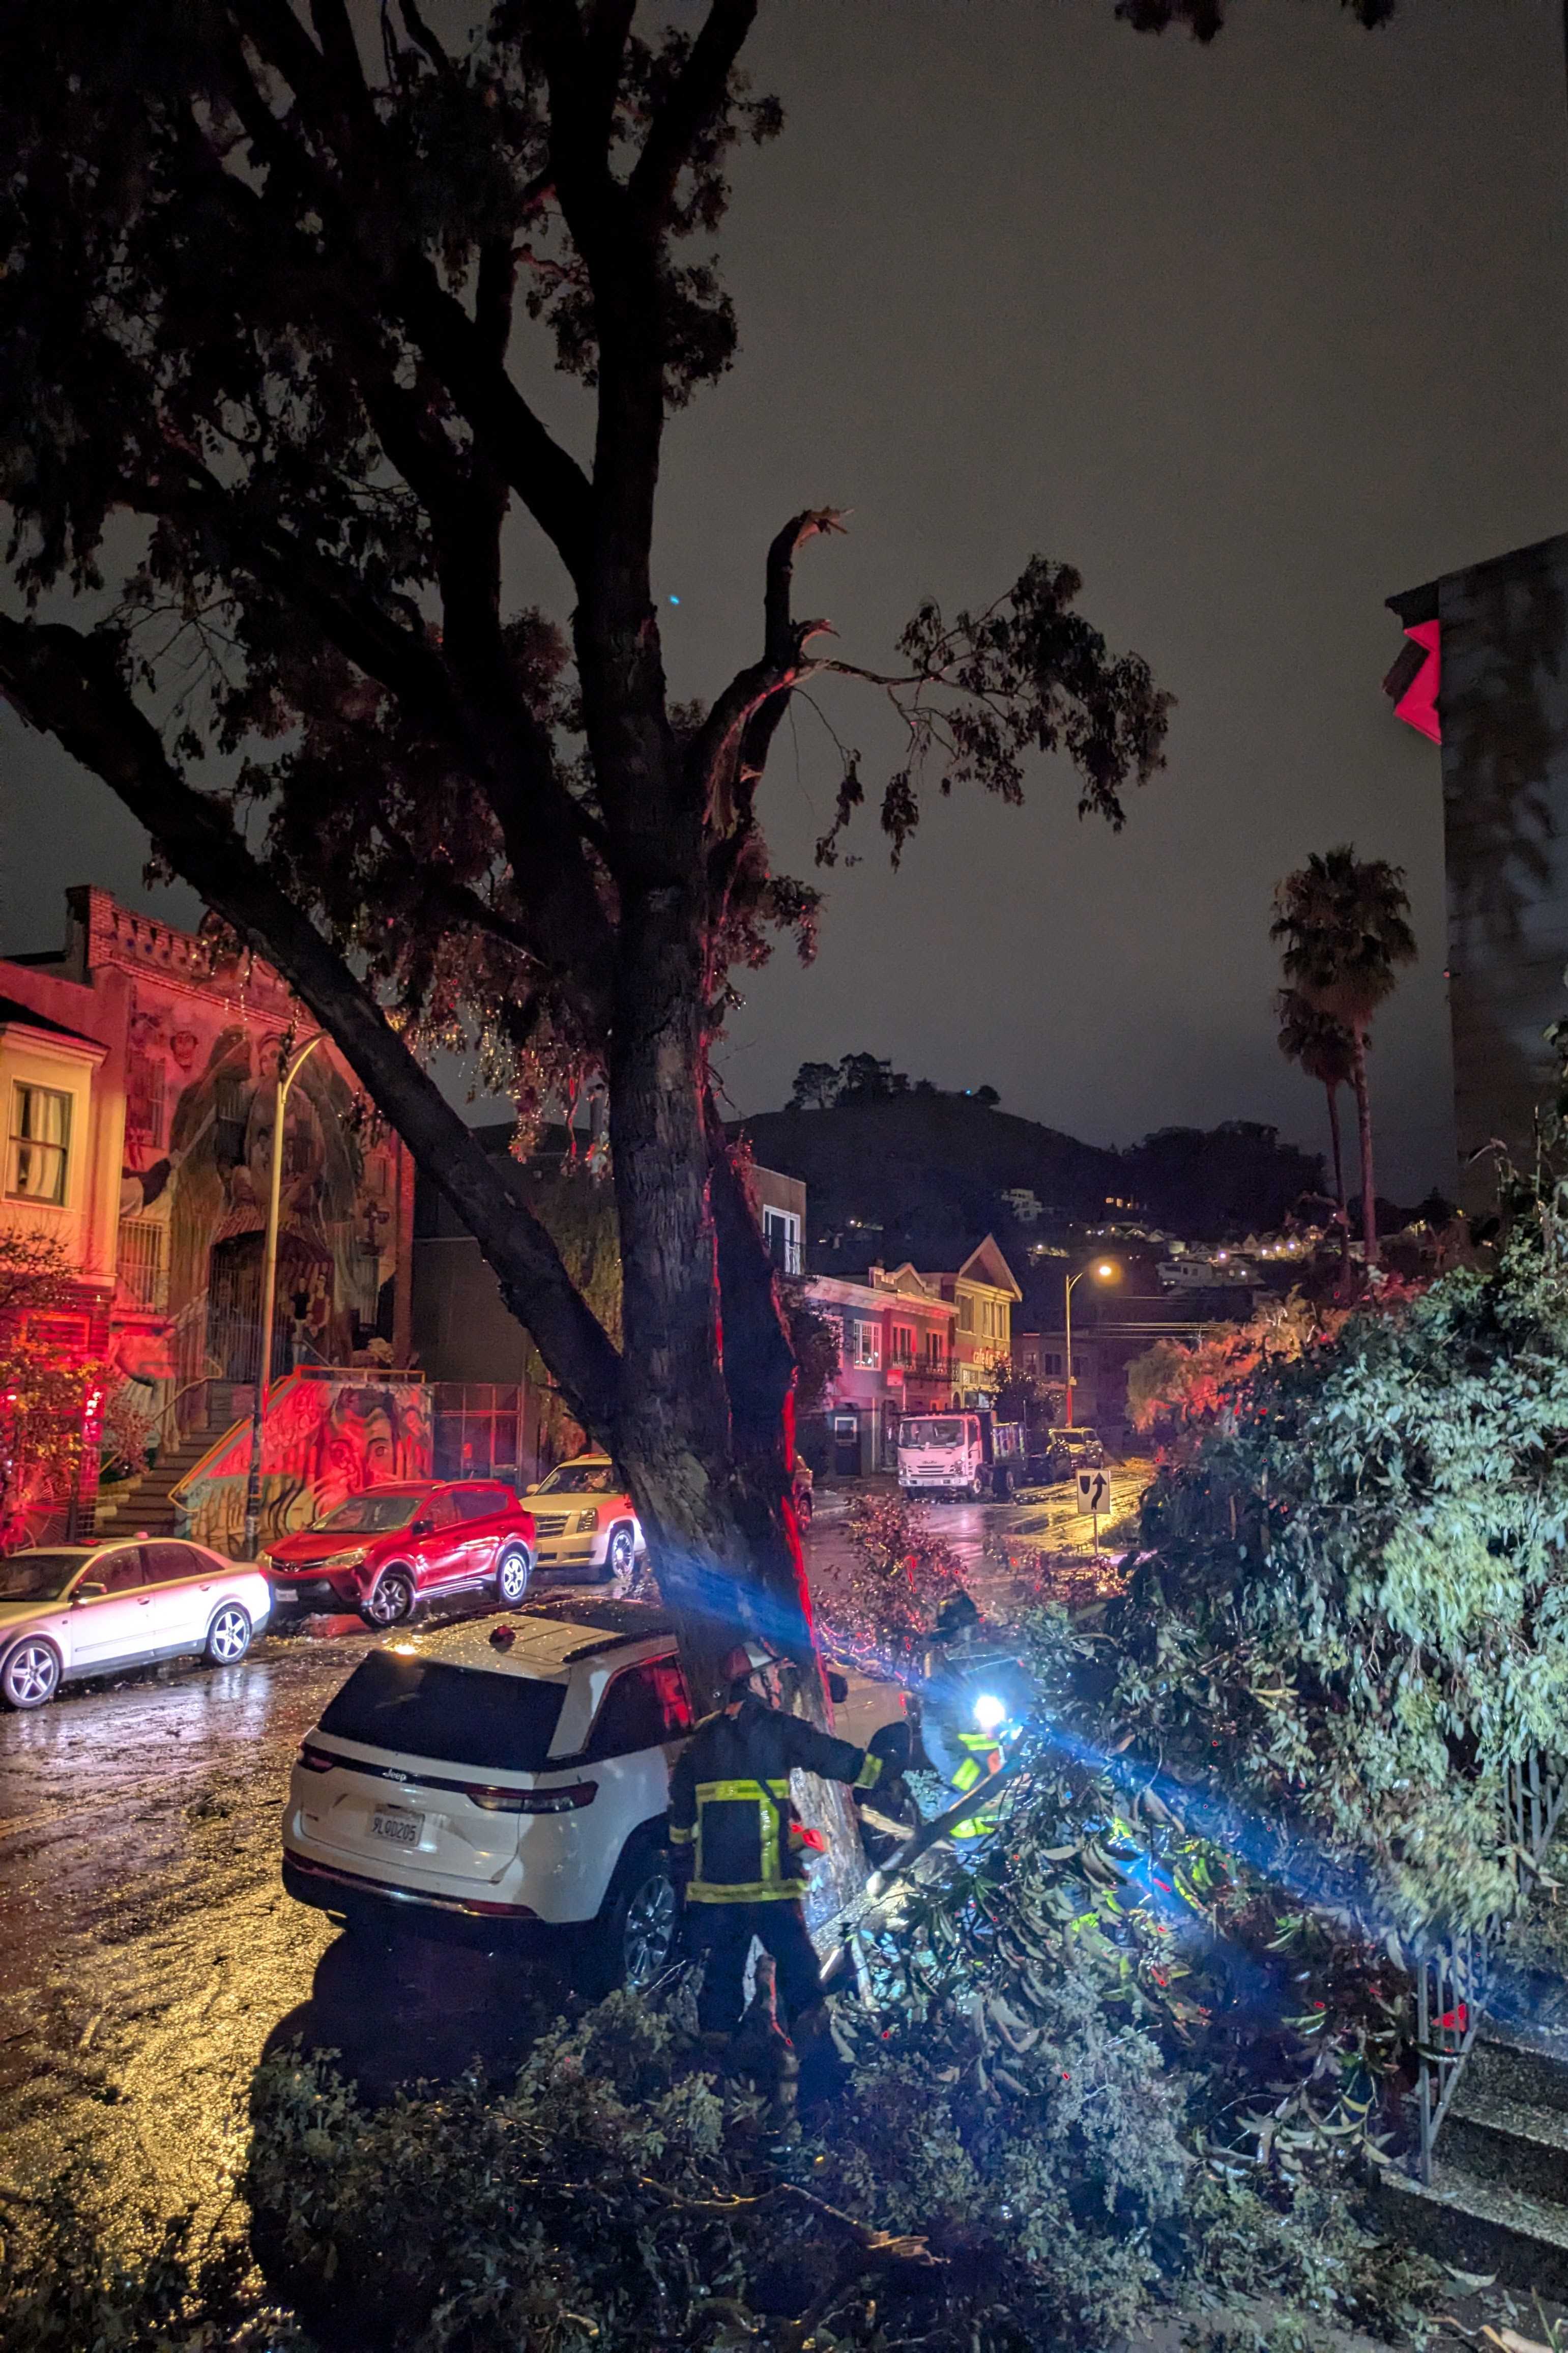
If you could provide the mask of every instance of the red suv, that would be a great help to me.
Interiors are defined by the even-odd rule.
[[[375,1628],[394,1626],[409,1617],[417,1598],[488,1587],[508,1606],[521,1602],[530,1582],[535,1556],[535,1522],[510,1486],[483,1481],[404,1482],[376,1486],[343,1503],[310,1529],[276,1540],[261,1556],[273,1588],[275,1628],[292,1615],[353,1609]]]

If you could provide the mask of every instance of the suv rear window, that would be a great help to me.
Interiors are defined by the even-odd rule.
[[[537,1770],[544,1767],[565,1694],[562,1684],[379,1651],[364,1659],[323,1712],[319,1729],[323,1733],[416,1757],[490,1769]]]

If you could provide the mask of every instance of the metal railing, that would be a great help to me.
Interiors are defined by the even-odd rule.
[[[1418,2173],[1423,2184],[1431,2181],[1436,2142],[1473,2045],[1492,1986],[1500,1947],[1509,1921],[1494,1915],[1479,1928],[1454,1933],[1426,1947],[1415,1964],[1417,2093],[1419,2121]],[[1537,1750],[1507,1769],[1505,1795],[1506,1828],[1521,1884],[1534,1875],[1551,1841],[1568,1794],[1568,1762]]]

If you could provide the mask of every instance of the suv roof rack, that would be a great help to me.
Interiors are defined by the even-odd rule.
[[[662,1623],[639,1627],[632,1626],[577,1646],[563,1655],[562,1665],[574,1663],[600,1653],[621,1647],[632,1641],[673,1637],[674,1629]]]

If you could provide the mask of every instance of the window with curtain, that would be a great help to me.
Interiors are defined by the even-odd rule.
[[[11,1198],[62,1206],[67,1198],[68,1159],[69,1145],[70,1098],[67,1093],[18,1082],[13,1084],[8,1191]]]

